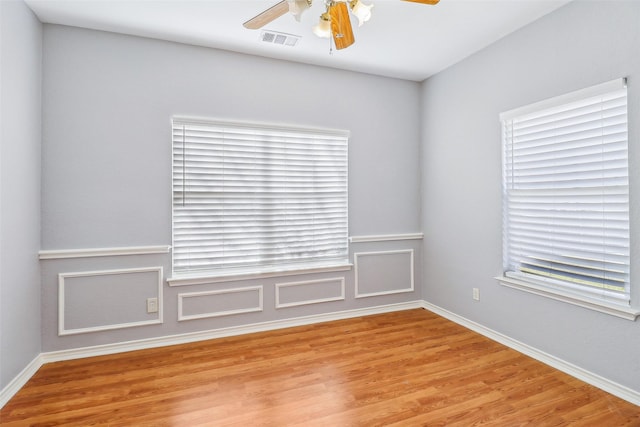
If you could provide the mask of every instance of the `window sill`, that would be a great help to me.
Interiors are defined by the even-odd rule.
[[[609,303],[567,292],[519,279],[503,276],[494,277],[504,286],[527,292],[564,302],[593,310],[614,316],[633,321],[640,315],[640,311],[624,305]]]
[[[177,275],[167,279],[169,286],[183,286],[215,283],[265,278],[331,272],[351,270],[353,265],[347,261],[330,264],[305,264],[299,265],[257,269],[253,270],[209,272],[202,272],[198,274],[189,274]]]

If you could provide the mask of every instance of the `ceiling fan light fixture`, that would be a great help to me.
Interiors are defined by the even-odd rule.
[[[339,50],[350,46],[355,42],[347,5],[345,2],[334,2],[332,1],[328,7],[328,11],[330,16],[331,30],[335,47]]]
[[[332,34],[331,29],[330,15],[326,12],[320,16],[319,23],[315,25],[312,30],[315,35],[322,38],[330,38]]]
[[[323,38],[333,38],[336,49],[343,49],[352,45],[355,41],[352,28],[350,13],[358,19],[360,27],[371,18],[371,11],[373,4],[366,5],[360,0],[324,0],[326,12],[321,15],[318,23],[312,27],[312,32],[317,36]],[[284,15],[288,12],[293,15],[296,20],[300,22],[302,13],[312,5],[313,0],[280,0],[280,1],[244,23],[244,27],[250,29],[258,29]],[[403,0],[405,1],[431,5],[437,4],[440,0]]]
[[[300,22],[303,12],[310,8],[311,4],[311,0],[287,0],[289,11],[293,16],[297,22]]]
[[[357,17],[359,22],[359,26],[361,26],[371,18],[371,10],[374,5],[373,4],[367,5],[363,4],[360,0],[352,0],[348,3],[353,14]]]

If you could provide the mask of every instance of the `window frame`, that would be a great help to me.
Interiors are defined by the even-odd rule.
[[[353,265],[349,262],[348,211],[348,143],[350,135],[349,131],[273,124],[266,123],[173,116],[170,122],[173,136],[177,125],[196,126],[210,126],[214,128],[230,127],[235,129],[266,133],[281,132],[285,134],[315,135],[343,140],[343,155],[341,169],[344,173],[344,178],[339,184],[344,190],[342,217],[340,228],[343,232],[344,247],[342,246],[341,255],[298,262],[276,262],[272,264],[250,265],[233,268],[196,269],[189,271],[176,271],[175,267],[176,249],[175,232],[176,216],[176,147],[175,136],[171,137],[172,155],[172,185],[171,210],[172,214],[171,231],[173,246],[171,264],[172,277],[168,279],[169,285],[175,286],[270,277],[349,270]],[[313,180],[313,185],[318,185],[318,181]]]
[[[592,292],[585,286],[571,285],[569,281],[565,281],[546,278],[520,272],[509,271],[508,267],[511,262],[509,258],[510,247],[508,243],[509,219],[507,184],[507,147],[510,142],[505,135],[508,122],[516,118],[558,107],[617,90],[626,89],[626,79],[618,79],[593,86],[504,112],[500,114],[500,119],[502,131],[502,151],[503,215],[503,256],[504,262],[502,276],[495,277],[502,285],[568,303],[591,309],[630,320],[634,320],[640,315],[640,311],[631,307],[630,298],[631,288],[629,283],[627,298],[623,300],[609,299],[614,295],[606,291]],[[629,160],[628,141],[627,136],[626,160],[628,165]],[[631,215],[628,211],[628,223],[630,227]],[[627,239],[631,241],[631,235],[628,229]],[[631,268],[631,256],[626,267]],[[627,197],[631,196],[628,189]]]

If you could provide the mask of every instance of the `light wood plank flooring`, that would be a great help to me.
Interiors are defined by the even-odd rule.
[[[42,367],[27,384],[0,412],[1,426],[201,426],[523,426],[640,426],[640,408],[597,389],[427,311],[419,309],[189,344],[48,364]]]

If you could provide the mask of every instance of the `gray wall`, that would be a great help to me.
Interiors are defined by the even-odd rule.
[[[4,387],[40,353],[40,278],[37,254],[40,246],[40,200],[41,74],[42,28],[40,23],[22,1],[0,1],[0,230],[0,390]]]
[[[349,224],[351,236],[415,233],[420,231],[420,87],[418,83],[271,60],[198,47],[66,27],[45,25],[43,76],[43,143],[42,250],[163,245],[171,245],[171,187],[170,118],[173,114],[252,121],[271,122],[350,130],[349,155]],[[415,250],[415,290],[356,299],[354,271],[180,287],[163,287],[164,324],[58,336],[57,274],[162,266],[165,277],[170,275],[170,254],[42,261],[43,351],[48,351],[183,333],[421,299],[420,240],[393,242],[351,244],[352,252]],[[114,291],[101,294],[100,301],[83,301],[80,295],[65,295],[65,310],[75,329],[104,325],[120,325],[143,319],[144,300],[150,293],[153,274],[148,274],[140,290],[91,277],[92,283],[101,282]],[[360,294],[408,290],[408,253],[392,253],[375,258],[362,258],[368,283],[360,283]],[[345,296],[342,300],[275,308],[276,285],[282,285],[282,304],[291,304],[295,288],[288,285],[303,281],[311,299],[336,299],[339,295],[336,278],[345,279]],[[185,303],[185,317],[220,311],[225,304],[248,313],[177,322],[179,298]],[[386,274],[377,275],[371,268],[396,270],[403,279],[391,284]],[[83,281],[75,278],[64,291],[81,293]],[[256,286],[263,288],[263,311],[258,311]],[[193,293],[223,291],[196,299]],[[125,274],[108,276],[114,280],[132,277]],[[143,302],[130,304],[130,297]]]
[[[640,391],[639,324],[499,286],[493,277],[501,272],[501,197],[499,112],[620,76],[629,76],[633,219],[640,214],[635,189],[640,185],[638,143],[640,106],[636,81],[640,76],[640,10],[638,2],[574,2],[421,84],[282,62],[190,46],[45,24],[43,47],[40,25],[22,3],[0,2],[1,37],[1,171],[0,320],[0,384],[2,388],[41,351],[50,351],[206,330],[423,299],[607,378]],[[415,251],[415,291],[357,298],[354,271],[180,287],[156,286],[157,266],[170,276],[170,255],[164,254],[41,261],[41,302],[36,250],[170,245],[170,116],[174,114],[287,123],[350,130],[350,234],[354,236],[425,232],[425,241],[353,243],[351,252],[361,265],[359,294],[407,290],[408,249]],[[72,330],[105,326],[117,329],[58,336],[58,277],[65,274],[65,326]],[[160,296],[164,316],[143,314],[145,297]],[[638,273],[638,220],[632,224],[632,275]],[[40,170],[40,53],[43,49],[42,165]],[[42,176],[42,241],[39,245],[40,172]],[[224,314],[227,309],[244,313],[199,319],[202,314]],[[471,288],[480,287],[481,301],[473,302]],[[147,321],[151,324],[123,329],[118,325]],[[634,284],[634,304],[640,303],[640,288]],[[183,321],[178,321],[178,300],[183,302]],[[25,184],[20,188],[10,185],[19,176]]]
[[[499,113],[529,103],[620,77],[629,77],[629,141],[631,177],[632,278],[640,275],[640,192],[640,1],[575,1],[424,82],[422,89],[423,166],[424,288],[424,298],[430,302],[611,380],[640,392],[640,322],[632,322],[501,286],[493,277],[501,274],[502,257],[501,226],[501,147]],[[632,280],[633,305],[640,306],[640,281]],[[481,301],[472,301],[472,287],[480,288]]]

